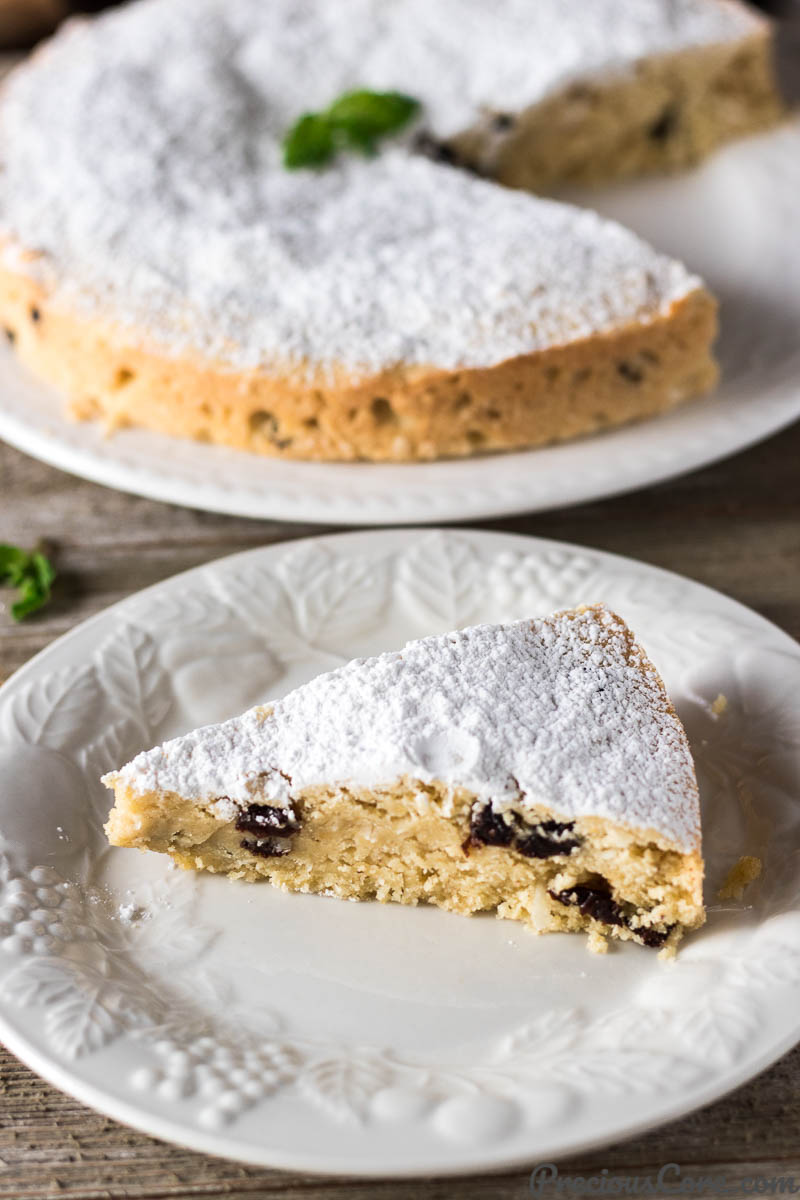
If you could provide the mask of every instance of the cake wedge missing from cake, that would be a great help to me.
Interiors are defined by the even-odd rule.
[[[116,798],[105,829],[111,844],[167,853],[178,865],[345,899],[430,903],[463,914],[487,911],[523,922],[536,932],[586,930],[596,950],[617,938],[672,952],[683,933],[703,923],[701,842],[698,793],[688,741],[658,674],[622,620],[600,604],[506,625],[485,625],[411,643],[402,650],[364,659],[317,678],[276,702],[147,750],[103,779]]]

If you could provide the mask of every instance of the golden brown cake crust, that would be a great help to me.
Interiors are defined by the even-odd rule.
[[[309,383],[287,373],[235,369],[197,357],[173,357],[126,330],[73,312],[52,301],[41,285],[22,273],[0,268],[0,319],[26,367],[69,397],[69,412],[77,419],[102,419],[110,430],[131,425],[274,456],[295,459],[399,461],[422,460],[536,446],[579,436],[660,413],[712,389],[718,374],[710,349],[716,332],[716,302],[700,287],[674,303],[666,315],[487,367],[451,371],[417,366],[392,369],[363,380]]]

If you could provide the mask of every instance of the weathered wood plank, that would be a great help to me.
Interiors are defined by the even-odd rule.
[[[318,1179],[292,1173],[267,1171],[200,1155],[147,1138],[89,1110],[45,1084],[4,1051],[0,1051],[0,1197],[28,1198],[73,1197],[132,1197],[208,1195],[235,1196],[302,1196],[310,1200],[344,1197],[396,1200],[407,1197],[431,1200],[454,1196],[466,1200],[525,1195],[529,1171],[454,1181],[387,1182]],[[736,1179],[753,1174],[794,1174],[800,1187],[800,1047],[758,1078],[716,1104],[641,1137],[559,1163],[561,1174],[592,1174],[605,1168],[616,1174],[655,1174],[663,1163],[678,1163],[685,1171],[726,1170]]]

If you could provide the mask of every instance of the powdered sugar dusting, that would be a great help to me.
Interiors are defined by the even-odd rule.
[[[353,662],[296,690],[269,709],[253,709],[237,719],[202,729],[139,755],[106,782],[124,784],[139,792],[163,789],[204,803],[224,795],[226,803],[251,804],[256,796],[283,805],[307,787],[323,783],[374,786],[407,778],[464,787],[500,807],[542,804],[566,818],[595,815],[642,830],[652,829],[683,850],[698,848],[700,835],[697,789],[687,739],[658,678],[622,621],[600,605],[543,619],[498,626],[485,625],[411,643],[401,651]]]
[[[369,161],[347,158],[322,172],[285,172],[280,163],[280,138],[301,111],[326,105],[346,87],[399,87],[422,99],[425,123],[441,135],[470,126],[485,110],[525,108],[572,78],[628,70],[646,54],[739,37],[757,27],[757,20],[726,0],[501,0],[336,0],[142,0],[98,20],[74,22],[8,82],[0,112],[0,234],[36,254],[23,265],[68,305],[112,320],[171,353],[196,352],[237,366],[359,376],[404,363],[453,368],[486,365],[662,314],[700,283],[676,262],[656,253],[629,232],[592,214],[514,193],[413,155],[408,138]]]

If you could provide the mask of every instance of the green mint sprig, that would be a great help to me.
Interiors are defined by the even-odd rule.
[[[366,155],[375,154],[377,140],[398,131],[406,125],[419,110],[421,104],[413,98],[398,92],[377,92],[361,89],[346,93],[337,99],[329,108],[321,112],[303,114],[289,130],[283,141],[283,164],[289,169],[322,166],[342,150],[356,150]]]
[[[10,544],[0,544],[0,585],[10,586],[18,589],[19,597],[11,606],[11,615],[15,621],[20,621],[43,606],[50,599],[52,583],[56,574],[55,569],[45,555],[38,551],[29,552]]]

